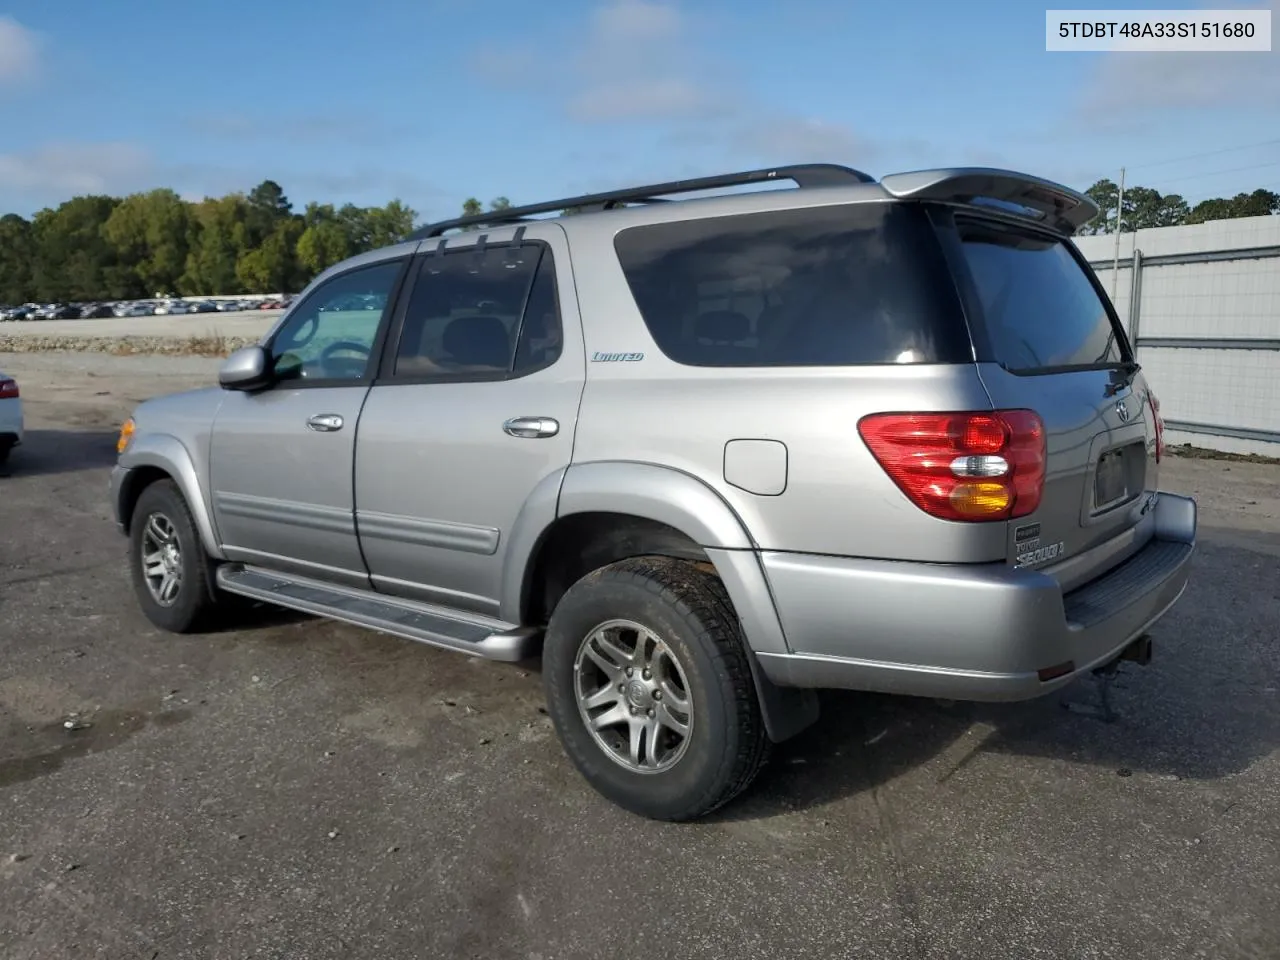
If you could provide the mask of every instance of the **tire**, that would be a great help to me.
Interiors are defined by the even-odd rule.
[[[12,450],[15,445],[8,441],[0,441],[0,466],[5,465],[9,459]]]
[[[129,563],[134,589],[143,612],[152,624],[169,632],[181,634],[198,632],[212,624],[218,602],[210,589],[209,562],[185,499],[172,481],[160,480],[145,488],[135,506],[130,524]],[[176,558],[170,553],[169,569],[178,573],[178,583],[170,590],[161,592],[162,576],[149,577],[143,557],[147,553],[155,554],[161,533],[167,531],[172,535],[164,543],[176,546]]]
[[[543,674],[548,710],[567,755],[591,786],[619,806],[647,818],[670,821],[692,820],[714,811],[747,788],[766,761],[769,746],[740,627],[720,580],[688,562],[662,557],[630,558],[598,569],[574,583],[555,608],[547,630],[543,652]],[[588,717],[607,724],[596,734],[588,727]],[[683,719],[686,733],[676,731]]]

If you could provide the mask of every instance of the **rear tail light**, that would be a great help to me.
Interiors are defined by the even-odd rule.
[[[1148,391],[1148,397],[1154,420],[1156,440],[1155,458],[1158,464],[1162,459],[1165,451],[1164,438],[1164,423],[1160,411],[1160,402],[1153,392]]]
[[[18,398],[20,395],[18,384],[12,379],[0,379],[0,399],[7,399]]]
[[[1046,455],[1044,428],[1041,418],[1032,410],[1005,410],[988,412],[890,413],[868,415],[858,422],[859,433],[883,469],[913,503],[932,516],[955,521],[989,521],[1025,516],[1037,510],[1043,492]]]

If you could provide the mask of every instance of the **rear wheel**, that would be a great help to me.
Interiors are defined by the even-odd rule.
[[[217,603],[209,585],[208,559],[186,502],[173,481],[163,480],[152,484],[143,491],[134,508],[130,528],[130,568],[136,595],[145,615],[156,626],[174,633],[198,632],[211,622]]]
[[[628,810],[658,820],[690,820],[715,810],[747,788],[763,764],[769,747],[738,622],[719,579],[687,562],[660,557],[627,559],[592,572],[570,588],[553,612],[544,647],[544,678],[550,714],[569,758],[597,791]]]
[[[8,460],[14,445],[12,441],[6,440],[0,440],[0,465],[4,465]]]

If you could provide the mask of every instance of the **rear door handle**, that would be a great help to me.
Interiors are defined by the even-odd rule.
[[[521,438],[548,438],[557,435],[559,430],[559,424],[557,420],[547,417],[516,417],[506,421],[503,426],[504,431],[511,436]]]
[[[310,417],[307,421],[307,426],[312,430],[320,432],[332,432],[340,430],[344,424],[343,417],[337,414],[321,414]]]

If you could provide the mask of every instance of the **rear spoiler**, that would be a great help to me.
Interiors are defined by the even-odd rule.
[[[889,194],[897,198],[988,206],[1018,216],[1037,221],[1068,237],[1099,213],[1098,205],[1088,196],[1056,183],[1017,172],[990,168],[947,168],[894,174],[883,177],[879,183]]]

